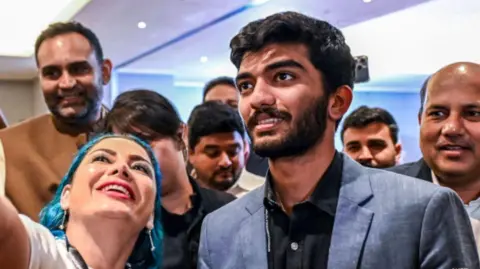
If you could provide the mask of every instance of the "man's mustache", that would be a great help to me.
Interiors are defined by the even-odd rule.
[[[252,130],[257,124],[258,126],[258,117],[263,114],[267,114],[269,117],[274,118],[278,118],[286,121],[291,119],[293,117],[287,112],[278,110],[278,109],[271,107],[266,107],[258,109],[254,112],[252,116],[248,119],[247,124],[248,129]]]
[[[370,161],[359,161],[359,163],[363,166],[367,167],[374,168],[373,163]]]
[[[224,173],[228,173],[233,174],[233,169],[231,165],[230,167],[217,169],[214,173],[214,175],[218,175]]]

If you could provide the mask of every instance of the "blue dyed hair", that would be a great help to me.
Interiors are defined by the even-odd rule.
[[[74,176],[79,165],[82,161],[89,150],[103,139],[112,138],[124,138],[132,140],[144,148],[150,157],[154,170],[156,184],[157,194],[155,198],[154,217],[154,225],[151,234],[155,249],[152,253],[150,240],[145,230],[140,233],[134,248],[128,260],[129,263],[138,265],[142,268],[147,269],[161,268],[163,248],[163,228],[161,222],[161,205],[160,201],[161,185],[161,175],[158,162],[153,152],[148,144],[135,136],[127,135],[103,134],[93,139],[81,148],[74,159],[68,171],[62,180],[52,201],[43,208],[40,214],[40,223],[49,229],[56,238],[65,239],[65,232],[59,228],[62,223],[65,213],[60,204],[61,197],[63,190],[67,184],[71,184]]]

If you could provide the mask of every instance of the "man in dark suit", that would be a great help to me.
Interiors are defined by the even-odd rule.
[[[462,199],[469,214],[477,241],[477,246],[480,247],[480,103],[480,65],[474,63],[462,62],[448,65],[437,72],[425,82],[421,90],[421,99],[422,105],[419,113],[420,133],[420,147],[424,157],[418,161],[391,168],[391,171],[418,178],[453,189]]]
[[[425,82],[421,90],[421,106],[418,118],[420,125],[420,146],[423,156],[419,161],[398,166],[390,169],[395,172],[415,177],[454,189],[466,204],[478,199],[480,195],[480,104],[474,101],[480,99],[480,64],[459,62],[449,65],[441,69]],[[480,220],[480,207],[477,215]]]
[[[339,122],[351,104],[354,75],[354,60],[341,32],[330,24],[295,12],[284,12],[249,23],[231,41],[231,59],[238,70],[237,85],[241,93],[239,109],[251,134],[256,153],[269,159],[269,168],[264,185],[208,215],[202,225],[198,269],[225,269],[294,268],[301,264],[303,268],[364,269],[370,268],[423,269],[480,268],[479,261],[469,220],[460,200],[451,190],[398,174],[362,166],[347,156],[335,150],[334,135]]]
[[[387,169],[387,170],[401,174],[421,179],[425,180],[432,183],[432,173],[430,168],[423,158],[415,162],[412,162],[392,167]],[[423,111],[427,86],[430,79],[430,77],[423,82],[420,92],[420,109],[418,115],[419,124],[421,122],[421,117],[424,111]]]
[[[404,175],[405,175],[428,181],[428,182],[432,182],[432,172],[430,168],[423,158],[415,162],[412,162],[400,165],[387,169],[387,170]]]

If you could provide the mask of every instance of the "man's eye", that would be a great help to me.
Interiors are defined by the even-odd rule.
[[[275,78],[278,81],[288,81],[293,79],[294,77],[294,76],[288,73],[278,73]]]
[[[238,88],[241,92],[242,91],[248,90],[253,88],[253,87],[252,83],[247,82],[243,82],[238,84]]]

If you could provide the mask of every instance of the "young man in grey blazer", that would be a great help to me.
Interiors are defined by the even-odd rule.
[[[269,158],[269,169],[264,186],[251,192],[207,216],[203,222],[199,253],[199,269],[212,269],[299,268],[333,269],[378,268],[410,269],[415,268],[449,269],[456,268],[480,268],[479,261],[469,219],[458,196],[451,190],[419,180],[385,171],[364,167],[334,149],[334,134],[339,122],[351,104],[354,75],[354,60],[341,32],[328,23],[293,12],[284,12],[249,23],[231,41],[231,59],[238,69],[236,84],[241,93],[239,110],[247,124],[257,155]]]

